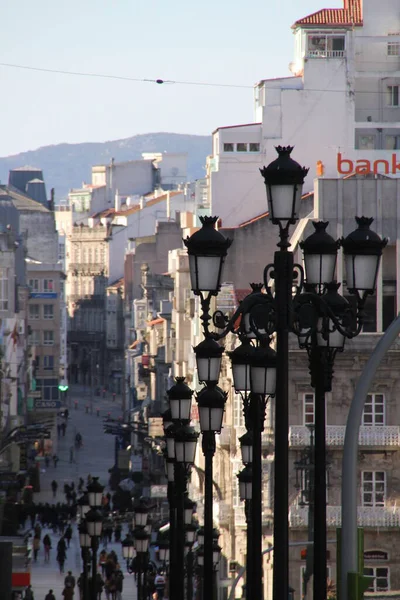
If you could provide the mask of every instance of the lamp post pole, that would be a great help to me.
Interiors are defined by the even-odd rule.
[[[250,600],[253,596],[252,595],[252,584],[251,570],[252,560],[252,522],[251,518],[252,508],[251,506],[252,502],[251,500],[245,500],[245,513],[247,530],[246,535],[246,599]]]
[[[263,428],[264,414],[264,398],[258,394],[251,393],[249,399],[250,403],[249,408],[252,415],[253,450],[252,473],[253,477],[252,484],[251,515],[251,533],[252,537],[251,564],[251,568],[250,572],[252,597],[263,600],[262,551],[262,467],[261,436]],[[250,599],[249,594],[246,598]]]
[[[170,564],[169,571],[169,596],[171,599],[175,597],[175,589],[178,576],[179,578],[178,564],[176,554],[176,536],[177,532],[176,513],[175,490],[175,484],[172,482],[168,482],[167,492],[169,507],[169,521],[170,525],[169,532]]]
[[[213,574],[214,570],[213,561],[213,459],[216,447],[214,431],[204,431],[202,439],[202,448],[205,459],[204,501],[204,548],[203,587],[203,596],[204,600],[208,599],[212,599],[213,589]]]
[[[177,579],[173,586],[176,600],[184,600],[184,578],[183,576],[185,560],[185,537],[184,514],[184,496],[186,488],[186,477],[185,468],[183,464],[176,462],[175,465],[175,495],[176,517],[176,547],[175,551],[177,570]]]

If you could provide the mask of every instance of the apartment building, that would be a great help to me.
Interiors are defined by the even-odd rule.
[[[29,344],[34,349],[35,365],[36,392],[41,392],[42,405],[50,409],[58,408],[59,393],[58,386],[61,379],[60,374],[61,318],[62,318],[60,298],[62,291],[63,274],[61,265],[44,263],[27,259],[27,276],[30,293],[28,306]]]
[[[264,185],[258,173],[258,168],[274,160],[276,155],[274,145],[294,145],[298,161],[311,168],[305,183],[304,192],[312,191],[314,177],[319,176],[333,177],[372,172],[398,177],[400,172],[397,166],[400,156],[397,143],[400,129],[400,102],[399,98],[400,72],[400,22],[397,0],[385,0],[379,3],[369,0],[344,0],[343,8],[322,8],[314,14],[299,17],[292,27],[295,44],[294,56],[288,76],[272,79],[263,79],[254,87],[254,123],[222,124],[213,133],[212,154],[208,160],[207,173],[212,214],[219,214],[223,226],[232,227],[266,212]]]

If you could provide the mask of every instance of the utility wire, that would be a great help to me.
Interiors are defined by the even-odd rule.
[[[242,88],[253,89],[252,85],[231,84],[203,82],[183,81],[156,79],[138,78],[108,74],[71,71],[38,67],[7,63],[0,63],[0,66],[12,68],[58,74],[97,78],[111,79],[135,82],[141,82],[161,84],[169,84],[190,85],[215,87]]]

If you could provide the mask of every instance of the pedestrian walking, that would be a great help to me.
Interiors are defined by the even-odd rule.
[[[53,494],[53,498],[56,498],[58,486],[58,484],[56,480],[54,480],[51,482],[51,486]]]
[[[71,588],[69,588],[65,587],[62,593],[64,600],[73,600],[74,592],[75,591]]]
[[[99,559],[99,565],[101,569],[103,577],[104,577],[105,573],[105,568],[107,560],[107,552],[105,548],[102,548],[104,549],[100,552]]]
[[[73,463],[75,463],[74,456],[74,447],[72,446],[70,446],[69,453],[69,460],[70,464]]]
[[[49,535],[47,534],[46,534],[43,539],[44,552],[44,556],[45,562],[49,562],[50,558],[51,540]]]
[[[65,588],[70,588],[74,589],[76,584],[75,577],[73,576],[71,571],[68,571],[68,573],[64,580],[64,584]]]
[[[57,455],[53,455],[53,462],[55,469],[57,466],[57,462],[58,464],[59,459]]]
[[[161,570],[159,569],[156,576],[154,580],[154,584],[157,595],[158,600],[162,600],[164,595],[165,585],[165,578]]]
[[[52,589],[50,589],[47,595],[46,595],[44,600],[56,600],[55,596]]]
[[[101,596],[104,588],[104,581],[100,573],[97,573],[96,576],[96,588],[97,600],[101,600]]]
[[[34,562],[37,562],[38,553],[40,548],[40,537],[36,535],[35,534],[33,541],[33,548],[34,558]]]
[[[45,464],[46,468],[49,468],[50,462],[50,458],[48,454],[46,454],[45,457]]]
[[[62,436],[65,437],[66,427],[66,423],[64,422],[61,424]]]
[[[72,536],[72,528],[70,524],[69,523],[65,531],[64,536],[67,541],[67,545],[68,549],[70,547],[70,543]]]
[[[33,592],[32,587],[31,585],[27,585],[29,586],[25,589],[24,600],[34,600],[34,596]]]

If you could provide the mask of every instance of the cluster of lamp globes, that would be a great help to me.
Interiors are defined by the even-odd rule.
[[[359,311],[363,307],[367,296],[374,294],[382,251],[387,242],[370,229],[373,219],[356,216],[357,228],[342,240],[335,240],[326,232],[327,222],[313,222],[315,231],[300,244],[304,255],[305,291],[318,295],[337,319],[320,318],[316,325],[317,334],[316,339],[319,346],[342,350],[346,338],[355,334],[343,331],[350,323],[340,321],[350,303],[338,293],[339,286],[335,280],[338,249],[343,248],[348,292],[356,298]],[[206,386],[198,395],[200,427],[202,431],[221,431],[226,394],[217,386],[224,348],[216,341],[224,335],[211,333],[208,326],[212,318],[209,314],[211,296],[218,296],[222,284],[224,263],[232,241],[216,230],[217,217],[199,217],[203,227],[184,240],[188,252],[191,288],[195,296],[200,296],[203,312],[201,316],[206,337],[194,350],[196,357],[198,377]],[[281,248],[288,249],[290,245],[288,238],[289,225],[295,224],[299,218],[303,183],[308,170],[301,166],[289,156],[293,147],[276,147],[279,157],[260,171],[265,180],[269,218],[273,224],[279,225]],[[259,337],[254,329],[254,321],[249,314],[241,314],[240,337],[242,343],[230,354],[234,387],[238,393],[274,396],[276,388],[276,352],[268,345],[253,345],[251,341]],[[251,451],[250,438],[244,437],[244,476],[239,480],[242,499],[251,499]],[[305,347],[310,336],[309,328],[299,324],[297,332],[300,346]],[[246,299],[241,305],[246,306]]]
[[[191,412],[193,392],[184,381],[185,377],[176,377],[176,383],[167,392],[169,403],[169,409],[163,413],[163,424],[166,443],[166,459],[165,463],[166,473],[168,483],[175,483],[175,463],[180,464],[187,468],[194,465],[197,441],[199,434],[189,425]],[[199,414],[200,426],[202,433],[206,431],[220,431],[222,427],[222,419],[225,400],[225,394],[214,387],[204,388],[197,396],[199,407]],[[192,549],[197,537],[198,548],[196,553],[197,563],[200,567],[204,565],[204,554],[203,550],[204,538],[204,532],[202,528],[198,529],[193,522],[193,514],[196,509],[196,504],[185,493],[184,500],[185,551],[187,555]],[[160,560],[166,564],[169,560],[169,541],[162,540],[158,543]],[[218,566],[221,549],[218,543],[219,532],[214,531],[213,555],[214,567]],[[206,391],[208,396],[203,401]],[[221,395],[224,399],[221,404]]]
[[[87,491],[77,500],[78,510],[78,514],[80,518],[79,533],[80,546],[83,550],[93,548],[93,541],[98,541],[102,532],[103,520],[103,516],[99,510],[102,506],[104,486],[100,484],[97,477],[93,477],[92,481],[87,487]],[[146,554],[148,550],[149,542],[151,534],[151,526],[147,525],[149,508],[144,505],[137,505],[134,509],[133,523],[134,531],[133,537],[128,534],[125,539],[121,542],[123,556],[128,564],[136,554]]]

